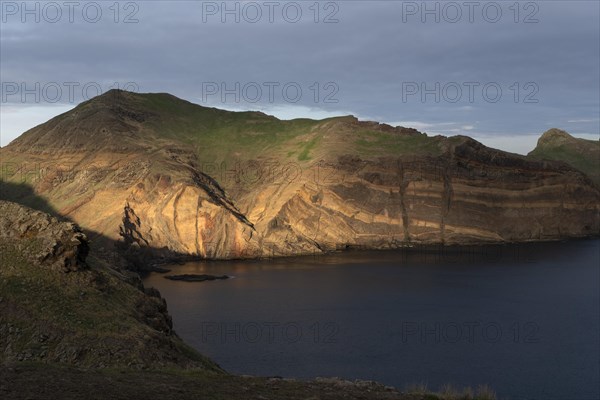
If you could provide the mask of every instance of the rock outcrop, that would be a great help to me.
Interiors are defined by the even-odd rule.
[[[224,259],[295,255],[349,248],[393,248],[423,244],[452,244],[549,240],[600,234],[600,188],[583,172],[565,163],[515,155],[486,147],[468,137],[429,137],[413,129],[359,121],[353,117],[332,118],[320,121],[306,120],[281,121],[260,113],[236,113],[198,106],[165,94],[139,94],[111,91],[31,130],[0,151],[5,161],[3,175],[10,182],[27,182],[61,214],[81,225],[91,239],[119,241],[125,252],[150,254],[152,258],[177,255]]]
[[[76,271],[87,268],[85,260],[89,251],[89,244],[85,235],[76,224],[68,222],[59,222],[56,218],[44,213],[37,211],[6,201],[0,201],[0,240],[13,242],[17,247],[33,264],[64,272]],[[4,264],[1,268],[11,268],[9,264]]]

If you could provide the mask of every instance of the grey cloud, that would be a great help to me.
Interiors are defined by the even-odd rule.
[[[417,17],[402,21],[402,2],[365,1],[339,2],[338,24],[313,23],[309,14],[295,25],[278,18],[273,25],[263,20],[257,23],[221,23],[214,17],[202,23],[202,2],[138,2],[137,24],[114,24],[109,18],[97,23],[22,24],[14,19],[1,25],[1,78],[3,82],[98,82],[107,89],[112,83],[136,82],[141,90],[169,92],[194,101],[202,98],[202,83],[298,82],[306,92],[297,105],[329,111],[348,110],[354,114],[389,121],[420,121],[432,124],[455,122],[457,126],[474,125],[473,133],[488,134],[544,132],[550,122],[562,128],[598,133],[600,72],[598,3],[575,1],[537,2],[539,24],[514,23],[507,12],[499,23],[491,24],[479,18],[473,23],[463,20],[458,23],[421,23]],[[408,82],[425,83],[430,86],[452,82],[497,82],[503,89],[502,101],[489,103],[479,95],[470,103],[464,94],[459,102],[420,100],[417,95],[403,102],[403,84]],[[336,82],[338,103],[314,102],[308,88],[314,83]],[[280,96],[274,104],[222,104],[231,107],[274,109],[288,105]],[[525,104],[521,100],[528,92],[522,86],[533,81],[539,89],[536,95],[537,103]],[[510,87],[516,81],[521,86],[520,101],[515,103]],[[567,122],[577,119],[591,119],[585,123]],[[311,2],[302,4],[305,11]],[[501,3],[506,11],[509,3]]]

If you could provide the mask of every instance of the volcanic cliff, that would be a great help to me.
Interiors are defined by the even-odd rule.
[[[80,225],[92,240],[117,241],[125,252],[147,249],[155,256],[170,254],[216,258],[245,258],[303,254],[350,248],[393,248],[423,244],[454,244],[549,240],[600,234],[600,188],[587,174],[566,163],[508,153],[487,147],[468,137],[430,137],[413,129],[360,121],[351,116],[318,120],[300,119],[285,121],[257,112],[232,112],[199,106],[166,94],[141,94],[112,90],[30,130],[1,150],[4,181],[25,183],[57,210],[59,214]],[[3,190],[2,197],[27,204],[27,195]]]

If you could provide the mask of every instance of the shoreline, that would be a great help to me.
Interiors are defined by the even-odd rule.
[[[429,244],[419,243],[384,248],[355,246],[342,249],[296,254],[287,254],[251,257],[211,258],[191,255],[171,256],[165,259],[158,258],[150,262],[146,269],[138,272],[143,275],[148,272],[167,273],[171,271],[164,266],[181,265],[192,262],[222,263],[231,262],[245,262],[252,263],[273,260],[288,260],[326,257],[349,254],[370,254],[397,252],[432,254],[447,252],[454,253],[467,249],[476,250],[489,248],[500,249],[516,246],[546,245],[556,243],[596,240],[600,239],[600,234],[553,239],[501,242],[477,242],[460,244],[456,243],[447,244],[441,243],[433,243]],[[472,251],[467,254],[477,254]]]

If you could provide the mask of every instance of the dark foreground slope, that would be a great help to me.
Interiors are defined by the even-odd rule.
[[[165,302],[155,290],[144,289],[137,275],[116,269],[105,262],[88,255],[90,242],[76,225],[11,202],[0,201],[0,387],[0,399],[122,400],[149,399],[173,400],[222,399],[290,400],[297,399],[390,399],[400,400],[435,399],[439,397],[422,393],[402,394],[391,388],[372,382],[351,382],[338,379],[319,379],[307,382],[276,378],[240,377],[227,374],[215,364],[184,344],[173,331]],[[489,389],[482,389],[480,399],[491,399]]]
[[[112,90],[28,131],[0,151],[4,163],[3,180],[26,183],[63,215],[80,224],[87,233],[96,232],[130,250],[145,249],[209,258],[245,258],[309,254],[347,248],[383,249],[424,244],[497,243],[559,239],[600,234],[600,188],[584,173],[566,163],[533,159],[489,148],[467,137],[430,137],[413,129],[360,121],[351,116],[319,120],[299,119],[285,122],[255,111],[238,113],[198,106],[167,94],[137,94]]]
[[[155,290],[145,290],[136,274],[114,269],[104,262],[94,257],[87,257],[89,241],[76,225],[11,202],[0,201],[0,345],[2,362],[29,361],[49,363],[64,363],[88,368],[128,367],[138,369],[152,367],[189,367],[219,371],[216,365],[187,346],[175,335],[165,302]]]
[[[410,388],[407,393],[400,393],[394,389],[369,381],[350,381],[334,378],[319,378],[310,382],[278,378],[264,378],[201,373],[196,371],[164,370],[139,371],[123,369],[101,370],[85,370],[56,365],[42,366],[27,363],[1,368],[0,373],[0,397],[13,400],[44,400],[49,399],[72,400],[264,400],[479,400],[494,400],[495,396],[492,390],[487,387],[481,387],[474,390],[469,388],[459,390],[448,387],[444,388],[441,393],[432,393],[421,387]]]

